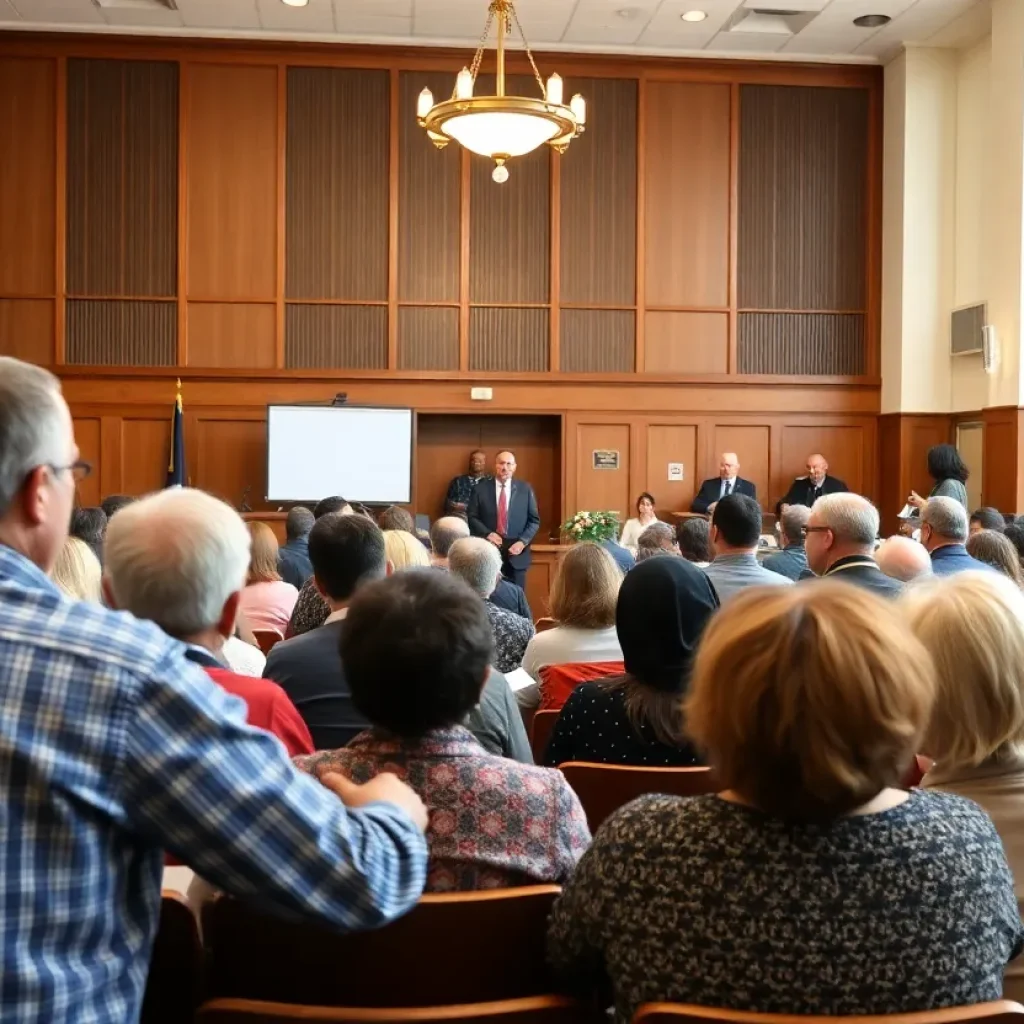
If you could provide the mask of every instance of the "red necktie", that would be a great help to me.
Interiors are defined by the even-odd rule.
[[[506,491],[506,486],[503,482],[501,488],[498,506],[497,533],[502,536],[505,536],[508,526],[508,509]]]

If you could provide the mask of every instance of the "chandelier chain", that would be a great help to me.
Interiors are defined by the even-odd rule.
[[[487,42],[495,16],[494,8],[490,8],[488,14],[481,38],[477,49],[470,67],[470,73],[475,84],[481,66]]]
[[[523,42],[524,48],[536,81],[541,91],[541,96],[546,96],[546,88],[521,25],[515,8],[513,5],[510,9],[512,18]]]

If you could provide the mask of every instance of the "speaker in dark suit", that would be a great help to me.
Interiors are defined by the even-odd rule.
[[[495,465],[495,475],[481,480],[474,490],[466,510],[471,535],[489,539],[500,548],[502,556],[502,574],[511,582],[523,588],[527,571],[532,560],[530,545],[539,528],[540,520],[535,494],[529,483],[514,480],[516,464],[513,452],[503,451],[498,454]]]
[[[781,514],[782,507],[786,505],[803,505],[811,508],[818,498],[825,495],[850,491],[847,484],[838,478],[828,475],[828,465],[823,456],[817,454],[807,458],[807,474],[795,479],[787,493],[776,506],[776,514]]]
[[[720,456],[719,476],[705,480],[690,506],[693,513],[709,513],[710,507],[729,494],[742,494],[757,500],[756,485],[738,476],[740,465],[736,453],[725,452]]]

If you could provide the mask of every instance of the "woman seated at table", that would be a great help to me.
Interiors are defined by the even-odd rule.
[[[720,602],[705,573],[681,558],[659,557],[642,562],[627,574],[619,591],[616,618],[617,633],[625,664],[626,674],[579,685],[572,691],[557,721],[543,762],[553,767],[571,760],[653,767],[700,765],[699,754],[687,736],[682,706],[698,641]]]
[[[1010,871],[993,823],[976,804],[950,794],[899,788],[929,718],[935,687],[932,658],[883,600],[856,588],[824,581],[811,586],[751,590],[731,600],[710,626],[697,657],[686,716],[689,731],[708,752],[725,791],[691,799],[651,795],[632,802],[605,822],[554,909],[549,928],[549,959],[567,987],[591,991],[611,981],[619,1021],[628,1021],[642,1003],[665,1001],[767,1013],[833,1016],[906,1013],[1001,999],[1003,970],[1024,942]]]
[[[655,499],[649,492],[642,492],[639,496],[636,503],[637,517],[628,519],[623,527],[619,543],[630,551],[635,557],[639,538],[644,529],[658,520],[655,511]]]
[[[440,572],[402,572],[360,589],[349,609],[341,641],[342,664],[354,705],[373,725],[344,748],[295,759],[298,767],[318,777],[334,771],[362,784],[382,772],[394,772],[416,790],[429,811],[427,891],[471,890],[566,881],[591,838],[583,809],[561,773],[489,754],[461,723],[480,700],[493,652],[492,628],[482,602],[462,581]]]

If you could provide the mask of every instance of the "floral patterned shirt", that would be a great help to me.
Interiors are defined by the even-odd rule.
[[[383,772],[392,772],[416,790],[430,812],[427,839],[430,858],[425,891],[436,892],[498,888],[529,884],[562,884],[569,878],[591,839],[582,805],[560,772],[490,755],[464,727],[430,731],[420,740],[404,740],[374,729],[361,733],[344,748],[295,758],[297,767],[317,777],[335,771],[360,784]]]

